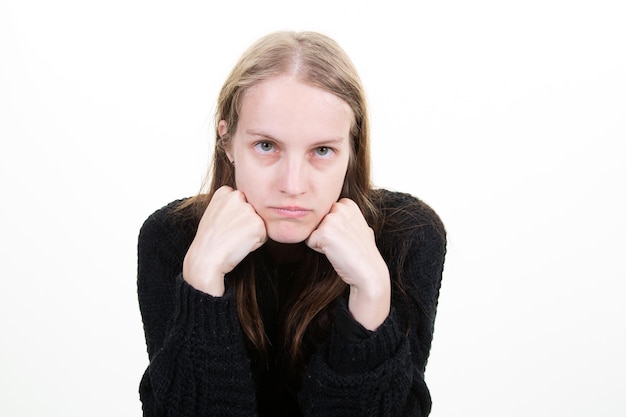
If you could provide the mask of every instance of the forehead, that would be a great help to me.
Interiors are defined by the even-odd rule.
[[[302,82],[292,76],[278,76],[258,83],[247,90],[242,97],[237,131],[241,126],[244,132],[248,129],[266,131],[273,136],[280,137],[305,136],[317,139],[327,137],[336,137],[349,138],[350,130],[354,119],[354,115],[349,105],[341,98],[325,90]]]

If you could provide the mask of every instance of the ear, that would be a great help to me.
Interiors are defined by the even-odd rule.
[[[218,125],[218,131],[220,138],[224,136],[228,131],[228,123],[224,120],[220,120],[219,124]],[[231,153],[231,148],[230,143],[225,147],[225,151],[229,160],[233,162],[233,157]]]

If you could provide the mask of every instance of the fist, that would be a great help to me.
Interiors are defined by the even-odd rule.
[[[199,290],[215,296],[222,296],[224,292],[224,275],[231,271],[251,252],[263,245],[267,239],[267,235],[264,222],[248,202],[242,192],[224,185],[215,192],[199,223],[196,235],[185,257],[183,264],[183,277],[190,285]]]

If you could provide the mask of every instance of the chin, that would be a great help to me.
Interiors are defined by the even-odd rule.
[[[273,234],[271,233],[267,235],[270,239],[278,243],[289,244],[293,244],[300,243],[304,241],[308,238],[308,236],[304,236],[304,237],[297,235],[295,235]]]
[[[309,237],[313,230],[309,230],[308,228],[295,227],[269,227],[268,233],[268,237],[272,240],[278,243],[293,244],[300,243],[304,241]]]
[[[273,238],[274,237],[270,237],[274,242],[282,244],[295,244],[302,243],[307,238],[303,239],[299,239],[293,238],[295,239],[277,237]]]

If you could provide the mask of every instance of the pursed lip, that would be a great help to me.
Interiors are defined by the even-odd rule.
[[[283,206],[279,207],[271,207],[271,209],[281,217],[296,218],[304,217],[305,216],[312,212],[312,210],[297,206]]]

